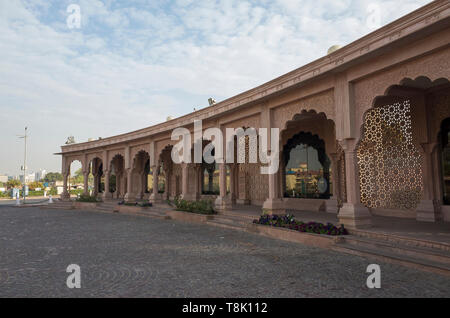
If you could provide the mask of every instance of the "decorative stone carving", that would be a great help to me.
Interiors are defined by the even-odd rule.
[[[376,97],[385,95],[391,85],[399,84],[407,78],[414,79],[425,76],[432,82],[441,78],[449,78],[450,60],[450,50],[444,50],[430,55],[426,55],[416,59],[388,69],[355,82],[353,86],[357,116],[357,127],[361,126],[363,122],[363,117],[366,111],[373,107],[373,103]]]
[[[357,152],[361,193],[361,202],[369,208],[382,208],[408,210],[414,210],[420,202],[423,190],[422,181],[422,155],[413,142],[410,101],[406,101],[372,109],[365,115],[363,138],[360,143]]]
[[[308,97],[295,102],[290,103],[284,106],[278,107],[273,110],[273,127],[277,127],[284,130],[286,127],[289,121],[293,120],[294,116],[303,112],[315,111],[317,114],[324,113],[328,119],[335,119],[335,115],[334,96],[333,91],[328,91],[323,93]]]

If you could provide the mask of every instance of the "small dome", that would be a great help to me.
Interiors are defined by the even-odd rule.
[[[166,119],[166,121],[170,121],[174,119],[173,118],[172,116],[168,116]]]
[[[329,48],[327,54],[330,54],[340,49],[342,47],[339,45],[333,45],[333,46]]]

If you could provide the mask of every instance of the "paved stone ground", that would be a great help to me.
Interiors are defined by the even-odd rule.
[[[370,291],[366,286],[366,266],[374,262],[363,258],[266,238],[251,234],[204,225],[188,224],[150,218],[79,211],[42,210],[38,208],[24,208],[0,207],[0,297],[267,297],[389,297],[422,296],[427,297],[450,296],[450,278],[422,272],[399,266],[381,263],[382,275],[382,289]],[[82,289],[72,291],[66,287],[66,267],[71,264],[78,264],[81,268]]]

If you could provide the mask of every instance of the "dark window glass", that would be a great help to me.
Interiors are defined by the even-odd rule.
[[[298,198],[329,199],[330,195],[329,173],[324,173],[324,168],[319,159],[318,151],[314,148],[303,144],[301,144],[290,150],[290,157],[285,169],[286,187],[285,197]]]

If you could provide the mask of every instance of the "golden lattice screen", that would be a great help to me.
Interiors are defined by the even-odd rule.
[[[357,154],[359,170],[362,203],[371,208],[381,208],[410,210],[416,208],[421,198],[422,190],[422,157],[413,142],[410,101],[406,101],[372,109],[366,114],[364,122],[364,137],[359,146]]]

